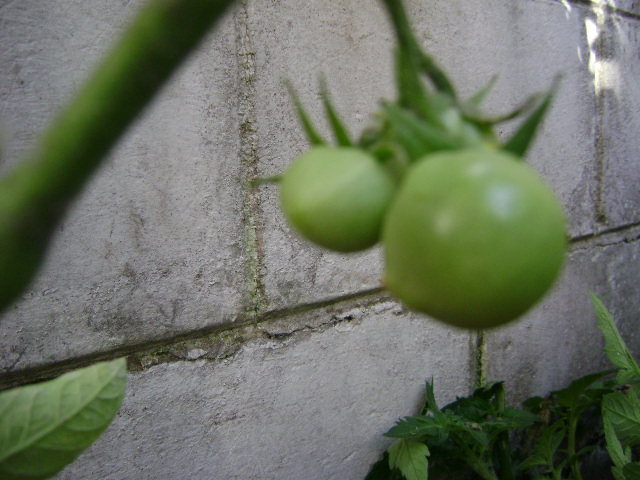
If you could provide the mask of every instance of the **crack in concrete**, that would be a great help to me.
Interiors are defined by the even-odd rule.
[[[631,244],[640,239],[640,221],[612,228],[604,229],[597,233],[590,234],[572,239],[569,248],[569,253],[584,251],[595,246],[601,248],[623,244]]]
[[[158,363],[203,360],[222,361],[232,357],[246,343],[259,337],[266,339],[268,334],[285,339],[291,337],[286,331],[310,331],[323,323],[330,325],[334,317],[348,319],[348,312],[390,303],[392,297],[381,289],[372,289],[303,305],[262,313],[258,319],[253,313],[240,314],[221,325],[212,326],[139,344],[127,345],[104,351],[42,365],[25,368],[0,374],[0,391],[10,388],[53,378],[63,373],[101,361],[105,361],[126,356],[130,357],[129,366],[130,371],[140,371]],[[320,316],[331,319],[314,322]]]

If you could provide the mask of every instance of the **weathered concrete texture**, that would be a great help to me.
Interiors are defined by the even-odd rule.
[[[640,135],[640,65],[638,61],[640,20],[636,19],[632,20],[602,11],[594,20],[598,35],[597,40],[600,44],[600,55],[596,60],[594,67],[598,72],[601,79],[598,88],[602,104],[602,114],[600,131],[602,171],[601,211],[602,219],[609,228],[640,222],[640,144],[638,140]]]
[[[353,135],[358,135],[368,122],[380,98],[394,96],[392,82],[391,35],[379,2],[344,1],[327,3],[292,0],[272,3],[249,2],[247,31],[252,36],[255,53],[255,89],[256,119],[260,175],[268,176],[282,173],[294,159],[309,147],[294,111],[284,80],[290,80],[325,138],[331,139],[319,96],[318,78],[322,74],[326,77],[332,98]],[[263,214],[264,284],[269,306],[275,308],[325,299],[361,290],[380,286],[381,266],[378,249],[355,255],[340,255],[318,248],[303,240],[289,227],[279,209],[277,187],[272,185],[261,188],[260,207]]]
[[[624,339],[633,352],[640,352],[640,337],[637,332],[638,310],[637,285],[640,229],[623,235],[613,234],[575,244],[570,253],[562,276],[551,294],[525,317],[514,324],[487,334],[485,362],[488,380],[507,380],[506,387],[512,401],[520,401],[533,395],[543,395],[553,390],[566,386],[577,377],[612,367],[603,353],[604,340],[598,328],[594,310],[587,291],[591,290],[600,297],[614,316]]]
[[[7,312],[0,323],[0,369],[18,369],[228,321],[245,308],[244,251],[242,171],[238,157],[238,140],[235,102],[236,63],[233,24],[227,19],[215,35],[210,36],[113,152],[60,227],[40,275],[18,303]],[[9,3],[0,10],[2,52],[0,86],[2,94],[0,117],[18,133],[7,145],[8,163],[13,163],[34,140],[37,132],[78,86],[141,2],[123,9],[114,5],[107,7],[101,2],[83,2],[80,14],[65,2],[33,2]]]
[[[514,4],[491,0],[479,7],[471,2],[442,2],[428,6],[422,2],[407,2],[409,13],[424,45],[452,76],[464,96],[482,87],[495,73],[501,76],[486,105],[490,113],[503,113],[515,107],[530,95],[548,88],[557,73],[563,73],[563,80],[549,116],[529,157],[534,168],[549,181],[568,211],[573,236],[593,232],[594,210],[595,149],[593,137],[595,113],[595,95],[592,76],[588,69],[589,51],[584,24],[585,9],[568,9],[562,4],[543,2],[518,2]],[[250,3],[250,29],[256,54],[257,133],[261,175],[273,175],[281,172],[308,146],[296,121],[282,78],[290,78],[319,124],[322,116],[315,78],[321,71],[326,74],[339,109],[357,132],[364,125],[363,120],[374,111],[377,98],[394,96],[390,54],[392,44],[387,18],[373,5],[345,1],[331,4],[330,8],[310,2],[287,0],[276,4]],[[341,257],[313,247],[292,232],[278,209],[277,186],[263,187],[261,206],[264,217],[264,282],[270,306],[275,307],[317,300],[379,285],[381,268],[377,251],[358,256]],[[503,136],[516,127],[510,124],[500,130]],[[369,65],[376,65],[374,78]]]
[[[312,327],[293,332],[282,325],[264,326],[266,336],[246,343],[233,357],[221,362],[194,361],[163,364],[129,375],[128,393],[116,420],[94,446],[57,478],[63,480],[94,478],[113,479],[262,479],[337,480],[362,478],[391,441],[381,436],[399,417],[416,413],[423,400],[425,379],[434,378],[438,401],[444,404],[469,393],[472,374],[471,335],[401,312],[392,301],[368,307],[353,307],[329,315],[320,311],[292,320],[291,325],[314,322]],[[325,326],[314,323],[324,318]]]

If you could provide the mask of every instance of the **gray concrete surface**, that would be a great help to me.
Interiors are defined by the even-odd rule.
[[[477,347],[477,337],[403,310],[380,289],[383,269],[378,248],[354,256],[329,253],[300,240],[279,213],[276,185],[246,188],[246,179],[280,174],[307,146],[282,80],[290,78],[321,130],[326,134],[317,83],[318,74],[326,75],[334,101],[356,136],[365,127],[380,98],[392,98],[391,33],[380,3],[348,0],[329,2],[292,0],[240,2],[183,68],[109,157],[60,228],[41,273],[25,295],[0,320],[0,382],[28,382],[49,371],[129,352],[129,387],[123,408],[106,434],[58,479],[359,479],[388,443],[381,435],[401,416],[416,412],[425,380],[433,375],[442,404],[471,391],[481,369],[488,380],[505,380],[511,403],[558,388],[578,376],[607,366],[586,290],[593,289],[614,313],[626,341],[640,355],[638,278],[639,274],[640,132],[638,38],[640,1],[499,0],[434,2],[406,1],[421,42],[453,77],[460,92],[469,95],[498,73],[499,79],[486,104],[492,114],[508,111],[529,95],[547,89],[556,73],[564,74],[554,105],[526,161],[550,183],[567,210],[572,241],[563,275],[548,297],[514,325],[485,333],[483,349]],[[142,1],[0,1],[0,115],[3,149],[0,173],[7,171],[28,149],[40,131],[75,90]],[[516,127],[508,123],[499,132],[504,138]]]
[[[473,369],[472,334],[444,327],[400,310],[394,302],[383,301],[366,307],[347,305],[332,312],[320,310],[286,319],[277,324],[260,325],[244,336],[254,336],[231,356],[223,360],[197,360],[164,363],[130,374],[127,397],[114,423],[93,447],[57,478],[63,480],[95,478],[108,479],[277,479],[331,479],[362,478],[391,441],[381,436],[399,417],[417,413],[424,399],[424,381],[432,377],[438,391],[437,400],[443,405],[469,392]]]
[[[200,328],[230,321],[248,307],[245,280],[242,168],[239,158],[235,87],[237,75],[233,21],[229,18],[218,32],[210,36],[116,148],[61,225],[39,277],[16,305],[5,314],[0,325],[0,370],[18,369]],[[2,76],[0,117],[7,126],[6,164],[12,164],[33,143],[43,124],[61,108],[135,10],[135,6],[106,9],[105,16],[96,15],[103,2],[86,3],[77,11],[61,5],[67,2],[40,3],[15,2],[2,7],[1,44],[10,46],[1,51]]]

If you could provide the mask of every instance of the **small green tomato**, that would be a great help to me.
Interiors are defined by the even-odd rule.
[[[563,210],[550,189],[525,163],[507,153],[479,148],[433,154],[417,162],[407,174],[387,214],[382,239],[385,251],[386,286],[409,307],[447,323],[466,328],[477,329],[497,326],[517,318],[535,304],[553,284],[562,266],[567,243]]]
[[[337,148],[321,146],[312,148],[300,157],[283,175],[280,187],[280,197],[282,210],[290,223],[305,238],[325,248],[341,252],[352,252],[367,249],[379,241],[382,221],[395,189],[394,181],[384,168],[370,155],[360,149],[344,147]]]

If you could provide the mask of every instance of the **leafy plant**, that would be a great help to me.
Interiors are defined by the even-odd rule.
[[[634,460],[633,447],[640,445],[640,400],[638,396],[638,385],[640,381],[640,368],[618,332],[613,318],[599,298],[590,293],[597,317],[599,327],[605,338],[605,352],[610,361],[619,369],[616,378],[618,386],[615,391],[606,395],[602,402],[602,414],[608,451],[614,464],[612,472],[616,480],[633,480],[640,479],[640,462]]]
[[[477,389],[468,397],[460,398],[441,409],[436,404],[433,383],[426,382],[425,404],[420,414],[401,419],[384,435],[396,440],[368,473],[366,480],[425,480],[429,478],[448,479],[534,479],[541,480],[582,479],[581,462],[605,443],[613,465],[610,471],[616,480],[640,480],[640,463],[635,458],[633,448],[640,445],[640,402],[635,385],[640,381],[640,368],[622,339],[611,316],[600,300],[591,293],[598,320],[598,325],[605,338],[605,354],[617,368],[582,376],[563,389],[552,392],[545,397],[533,397],[525,401],[521,409],[504,406],[505,391],[503,382],[492,382]],[[616,380],[604,380],[615,373]]]

